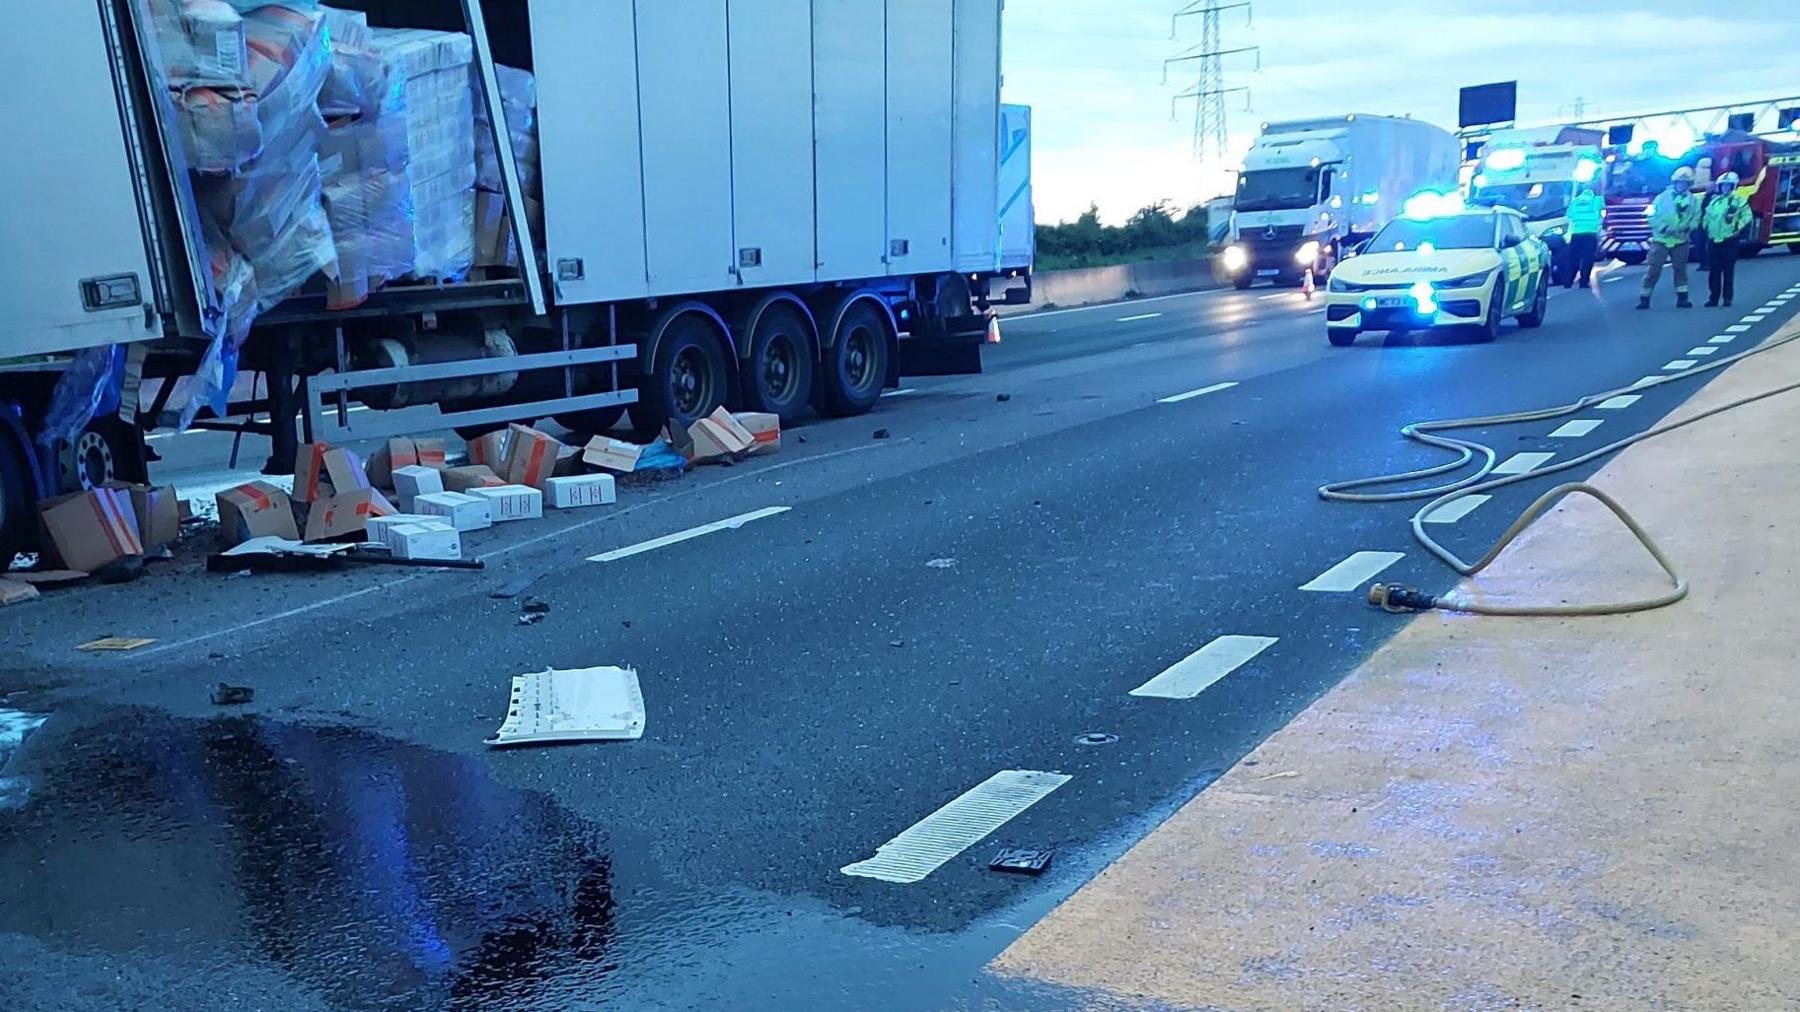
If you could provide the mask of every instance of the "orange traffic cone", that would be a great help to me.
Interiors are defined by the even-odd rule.
[[[1313,298],[1315,291],[1315,283],[1313,269],[1309,267],[1304,270],[1302,289],[1304,297],[1309,301]]]
[[[999,318],[996,316],[990,318],[985,339],[985,343],[991,345],[997,345],[1002,343],[1002,338]]]

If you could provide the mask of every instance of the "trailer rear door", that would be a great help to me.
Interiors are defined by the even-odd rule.
[[[134,341],[153,336],[144,306],[150,295],[150,272],[132,165],[128,157],[111,56],[98,4],[90,1],[32,5],[30,13],[10,18],[0,37],[0,62],[7,79],[0,91],[0,123],[5,124],[8,154],[0,159],[0,265],[0,307],[0,359]]]
[[[887,184],[888,273],[893,276],[951,271],[953,262],[950,246],[954,149],[953,132],[953,44],[955,25],[953,0],[890,0],[887,6],[886,36]]]

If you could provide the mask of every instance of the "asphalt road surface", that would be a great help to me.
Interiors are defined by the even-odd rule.
[[[1591,291],[1555,292],[1546,326],[1483,345],[1442,337],[1327,347],[1321,306],[1289,291],[1214,292],[1010,319],[985,376],[911,382],[870,416],[790,429],[782,454],[623,492],[619,506],[470,536],[487,572],[218,577],[197,571],[200,544],[130,587],[67,590],[0,616],[0,961],[0,1008],[830,1008],[1063,1007],[1070,996],[1007,992],[980,970],[1009,940],[1347,673],[1405,621],[1367,607],[1360,592],[1376,577],[1442,592],[1455,580],[1409,538],[1414,503],[1346,506],[1317,499],[1320,483],[1439,461],[1396,435],[1407,421],[1547,406],[1658,374],[1696,348],[1747,349],[1792,314],[1760,307],[1800,281],[1800,258],[1772,255],[1741,266],[1737,310],[1634,310],[1637,270],[1613,271]],[[640,742],[488,751],[514,673],[605,664],[639,669],[649,717]],[[1600,424],[1553,438],[1559,422],[1492,433],[1500,452],[1570,456],[1650,426],[1699,385],[1690,380],[1581,417]],[[1533,497],[1567,474],[1508,488],[1442,531],[1463,554],[1479,553]],[[160,439],[165,478],[189,490],[221,481],[231,438],[208,434]],[[1054,849],[1054,864],[1039,878],[988,870],[999,847]],[[552,612],[530,627],[490,591],[522,576]],[[754,513],[759,518],[601,563],[590,558]],[[88,656],[71,648],[103,634],[156,639],[133,653]],[[216,681],[255,687],[254,703],[226,712],[207,699]],[[246,439],[242,463],[259,466],[266,449]]]

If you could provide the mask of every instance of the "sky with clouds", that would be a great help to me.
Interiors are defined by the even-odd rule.
[[[1509,0],[1505,3],[1419,0],[1257,0],[1249,25],[1242,10],[1223,14],[1224,47],[1261,46],[1259,71],[1254,55],[1227,57],[1227,86],[1250,86],[1248,111],[1244,95],[1227,96],[1233,166],[1263,121],[1354,112],[1414,116],[1454,129],[1460,86],[1517,78],[1522,125],[1572,119],[1576,101],[1585,101],[1588,116],[1618,116],[1756,98],[1800,95],[1800,0],[1746,0],[1709,4],[1648,0]],[[1096,201],[1106,220],[1121,221],[1137,208],[1164,198],[1184,207],[1222,190],[1228,177],[1193,157],[1193,102],[1171,114],[1171,99],[1198,77],[1192,64],[1163,73],[1163,60],[1199,42],[1200,19],[1183,19],[1178,38],[1171,38],[1171,15],[1183,0],[1005,0],[1005,99],[1033,105],[1035,197],[1040,221],[1068,220]]]

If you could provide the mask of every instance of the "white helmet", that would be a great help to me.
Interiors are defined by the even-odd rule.
[[[1718,178],[1717,183],[1720,187],[1734,189],[1738,187],[1740,183],[1740,178],[1738,174],[1734,172],[1727,171]]]
[[[1692,184],[1695,179],[1695,172],[1693,168],[1686,166],[1681,166],[1674,170],[1671,178],[1671,182]]]

